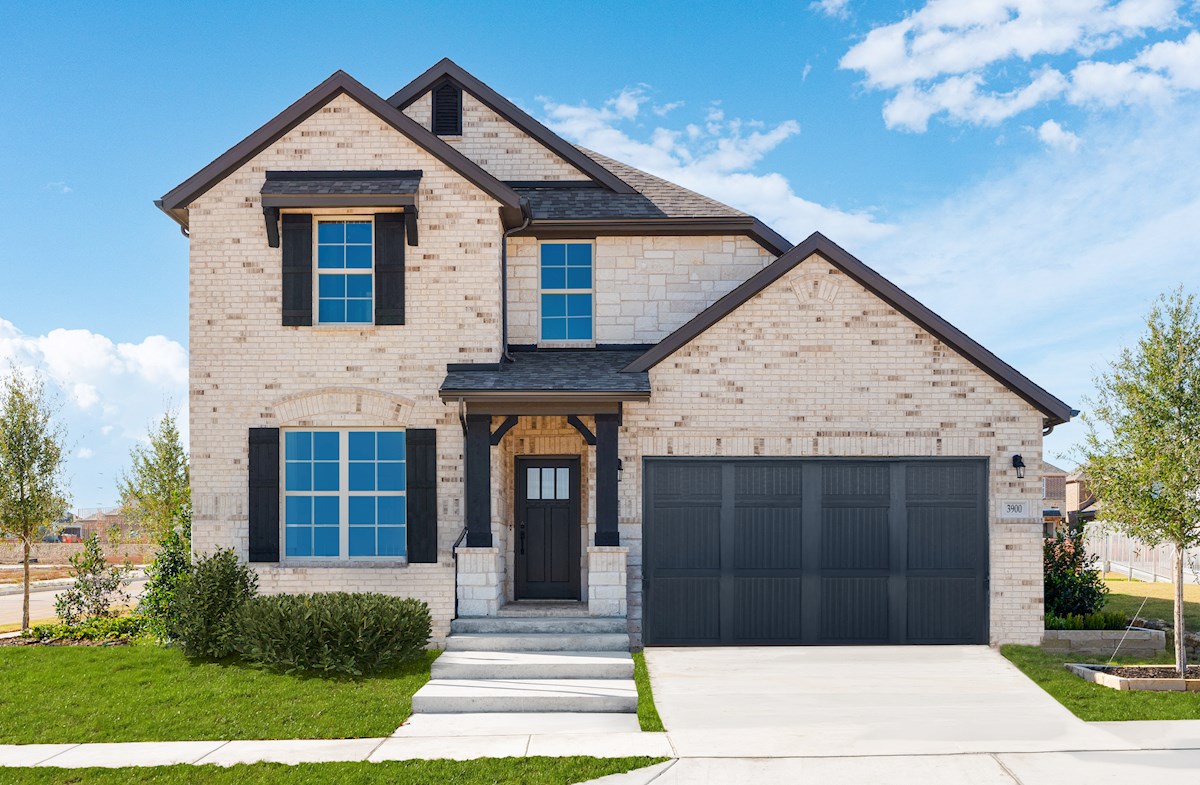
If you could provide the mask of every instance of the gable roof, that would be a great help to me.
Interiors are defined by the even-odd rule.
[[[411,119],[343,71],[339,70],[254,132],[158,200],[156,205],[186,228],[188,224],[187,206],[197,198],[338,96],[344,94],[352,98],[386,123],[501,203],[505,225],[514,226],[521,223],[520,197],[516,192],[441,139]]]
[[[804,241],[764,268],[671,334],[624,369],[629,372],[647,371],[674,353],[814,254],[818,255],[917,324],[1046,415],[1046,425],[1051,426],[1067,422],[1076,413],[1071,407],[1036,384],[878,273],[817,231]]]
[[[444,58],[389,98],[387,102],[401,111],[440,81],[449,79],[510,123],[596,181],[617,193],[628,194],[635,193],[634,189],[613,173],[568,142],[448,58]]]

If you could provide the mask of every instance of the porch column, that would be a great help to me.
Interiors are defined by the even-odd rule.
[[[466,415],[467,425],[464,468],[465,479],[466,547],[490,548],[493,544],[491,525],[491,415]]]
[[[596,432],[596,523],[595,546],[619,546],[618,515],[618,423],[616,414],[595,414]]]

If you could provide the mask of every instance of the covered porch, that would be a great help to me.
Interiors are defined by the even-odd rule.
[[[513,362],[449,366],[440,396],[457,406],[464,431],[465,534],[456,550],[458,616],[496,616],[503,606],[518,603],[576,603],[591,616],[626,616],[626,548],[621,545],[618,523],[618,489],[621,473],[618,443],[623,403],[650,399],[649,374],[623,370],[643,352],[618,350],[544,350],[513,353]]]

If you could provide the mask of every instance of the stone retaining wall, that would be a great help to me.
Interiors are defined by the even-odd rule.
[[[1136,628],[1129,630],[1045,630],[1042,648],[1048,651],[1109,657],[1119,648],[1120,656],[1144,658],[1155,657],[1164,651],[1166,646],[1166,638],[1164,633],[1157,630]]]
[[[1200,633],[1190,632],[1185,635],[1185,649],[1189,663],[1195,663],[1200,662]],[[1162,620],[1144,619],[1138,619],[1137,622],[1140,626],[1155,630],[1162,630],[1168,639],[1168,644],[1173,648],[1173,624]]]
[[[48,543],[40,542],[34,544],[30,558],[43,565],[49,564],[64,565],[68,564],[71,557],[81,552],[83,548],[83,543]],[[118,560],[128,559],[137,565],[153,561],[157,546],[152,543],[125,543],[115,549],[110,543],[101,543],[106,557]],[[0,543],[0,564],[21,564],[23,557],[23,547],[17,542],[6,541]]]

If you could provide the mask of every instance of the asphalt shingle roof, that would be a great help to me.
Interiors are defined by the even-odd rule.
[[[462,365],[449,370],[441,387],[441,391],[468,392],[498,391],[613,392],[650,393],[650,384],[647,372],[624,373],[620,370],[641,355],[642,351],[606,350],[554,350],[513,353],[514,362],[501,364],[497,370],[494,366],[483,366],[479,369],[461,370]]]
[[[422,176],[422,171],[405,171],[353,172],[308,172],[274,171],[268,172],[261,193],[265,195],[291,196],[296,195],[396,195],[415,194]]]
[[[752,217],[745,213],[715,200],[621,162],[579,146],[579,150],[610,171],[645,197],[667,217]]]

